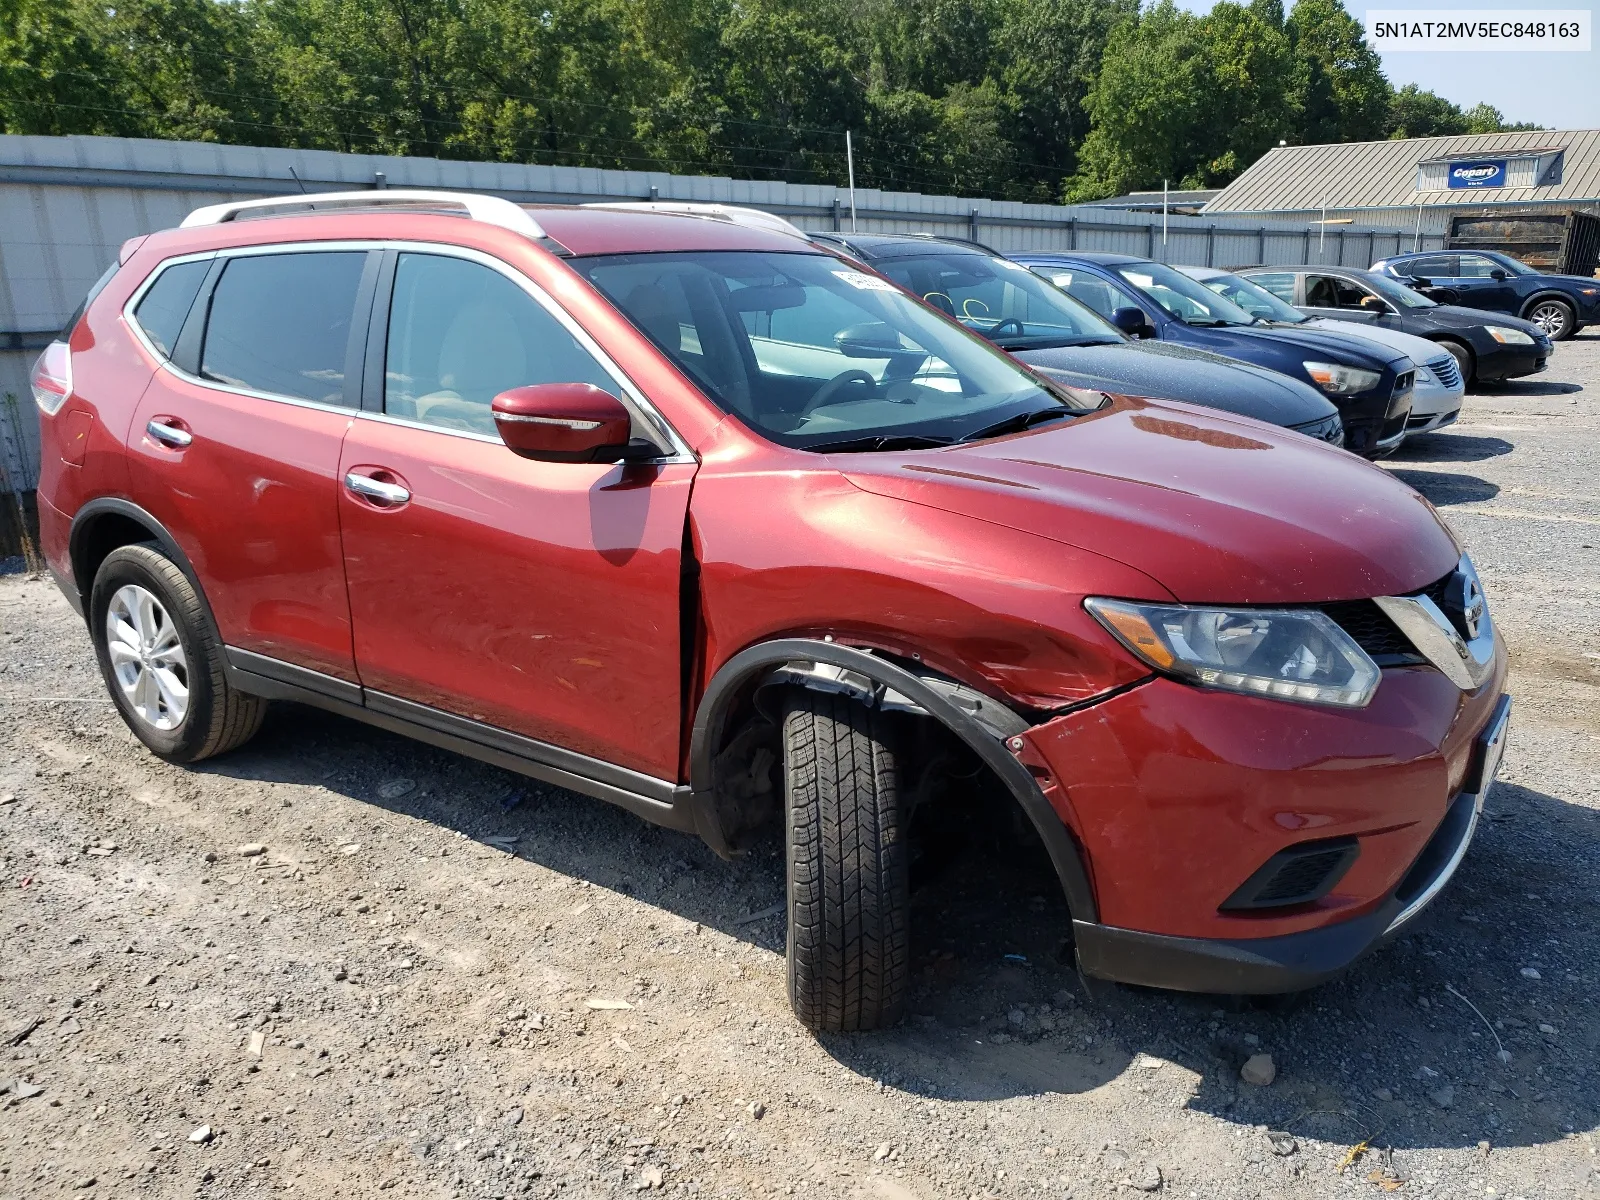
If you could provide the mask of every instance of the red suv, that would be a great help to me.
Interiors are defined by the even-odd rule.
[[[1448,881],[1466,851],[1506,737],[1505,655],[1471,563],[1424,498],[1356,457],[1285,430],[1207,409],[1061,388],[871,272],[810,244],[779,219],[736,210],[652,211],[646,206],[532,208],[485,197],[394,192],[220,205],[128,245],[33,377],[45,435],[39,505],[49,564],[85,617],[111,696],[130,727],[157,756],[187,763],[237,747],[257,730],[268,699],[304,701],[607,800],[731,854],[781,820],[788,854],[788,979],[795,1011],[815,1029],[869,1029],[897,1018],[908,986],[908,862],[920,820],[1008,794],[1036,828],[1066,891],[1079,968],[1093,977],[1202,992],[1281,993],[1325,980],[1408,922]]]

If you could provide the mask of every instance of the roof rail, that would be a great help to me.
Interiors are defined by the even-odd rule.
[[[785,218],[753,208],[713,203],[674,201],[642,201],[638,202],[594,202],[583,204],[583,208],[629,211],[646,211],[720,219],[734,224],[807,238],[804,232]]]
[[[463,208],[469,218],[499,227],[538,240],[547,236],[542,228],[526,210],[503,198],[488,195],[432,190],[398,189],[369,190],[362,191],[310,193],[225,203],[198,208],[185,217],[180,227],[193,227],[220,224],[234,220],[240,213],[283,208],[319,208],[325,204],[340,208],[366,208],[393,205],[426,205],[449,204]]]

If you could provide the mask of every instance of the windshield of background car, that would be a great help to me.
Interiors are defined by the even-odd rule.
[[[1408,308],[1424,308],[1437,306],[1435,302],[1408,287],[1379,274],[1362,275],[1361,285],[1379,294],[1385,299],[1398,306]]]
[[[1116,265],[1116,272],[1134,286],[1140,289],[1171,316],[1191,325],[1249,325],[1255,320],[1250,314],[1192,279],[1165,265],[1149,262]]]
[[[1513,257],[1500,252],[1491,252],[1486,255],[1494,264],[1502,267],[1511,274],[1515,276],[1533,276],[1541,273]]]
[[[875,449],[871,439],[955,441],[1012,418],[1046,410],[1089,412],[1095,406],[1050,387],[991,345],[917,302],[893,284],[826,254],[719,251],[598,256],[568,260],[719,405],[770,440],[795,448],[832,448],[831,443],[851,443],[850,449]]]
[[[1220,295],[1251,315],[1261,320],[1294,324],[1305,323],[1309,318],[1261,286],[1233,275],[1220,275],[1203,280],[1204,286]]]
[[[928,253],[875,259],[873,266],[881,273],[1000,346],[1011,349],[1120,342],[1125,340],[1115,328],[1080,302],[1015,262],[981,253],[932,251]]]

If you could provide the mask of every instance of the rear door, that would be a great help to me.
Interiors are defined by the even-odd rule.
[[[132,498],[162,522],[183,548],[199,576],[225,644],[350,681],[355,677],[338,523],[337,480],[340,447],[359,397],[359,357],[379,259],[365,248],[258,247],[212,257],[195,294],[195,264],[169,263],[129,304],[133,324],[151,352],[166,361],[140,399],[129,438]]]
[[[697,465],[588,336],[532,283],[509,266],[471,251],[420,248],[388,250],[367,354],[366,407],[344,441],[339,500],[357,667],[371,706],[483,740],[501,729],[667,781],[677,779],[681,731],[680,582],[690,487]],[[496,394],[515,387],[544,382],[588,382],[619,396],[635,410],[635,435],[655,441],[662,452],[656,461],[621,465],[537,462],[518,457],[498,439],[489,405]],[[476,723],[470,730],[441,716]]]

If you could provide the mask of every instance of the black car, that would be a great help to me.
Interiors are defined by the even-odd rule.
[[[1488,314],[1479,309],[1440,304],[1385,276],[1351,268],[1321,267],[1256,267],[1235,271],[1309,315],[1373,324],[1437,341],[1457,359],[1465,383],[1490,383],[1528,375],[1545,369],[1553,344],[1539,326],[1515,317]]]
[[[915,236],[811,234],[816,241],[848,254],[918,295],[1025,362],[1074,387],[1195,403],[1274,423],[1340,446],[1344,432],[1337,409],[1314,388],[1278,373],[1204,351],[1129,339],[1090,309],[1013,262],[974,244]]]
[[[1335,332],[1280,327],[1263,322],[1170,266],[1134,256],[1099,252],[1030,252],[1010,256],[1096,310],[1126,333],[1244,360],[1316,386],[1340,409],[1347,448],[1374,459],[1390,454],[1405,438],[1411,407],[1416,365],[1405,353]]]
[[[1568,338],[1589,324],[1600,320],[1600,279],[1541,273],[1509,255],[1494,251],[1470,252],[1424,252],[1396,255],[1375,262],[1370,270],[1421,291],[1439,303],[1506,313],[1526,319],[1539,326],[1553,341]]]

